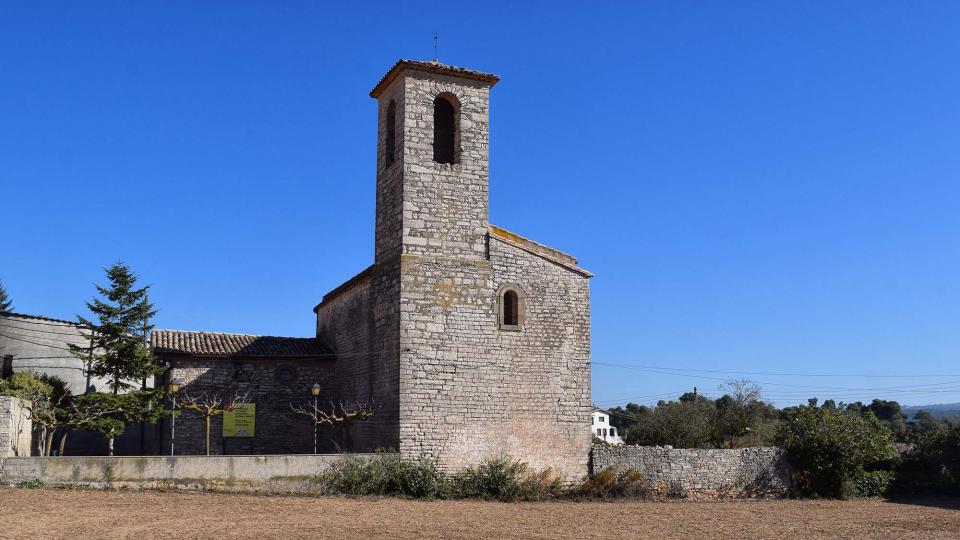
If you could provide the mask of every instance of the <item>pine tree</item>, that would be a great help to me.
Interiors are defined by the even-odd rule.
[[[96,322],[77,316],[79,324],[92,332],[85,336],[92,345],[93,353],[88,348],[70,345],[71,350],[77,357],[90,362],[90,371],[92,375],[106,378],[114,394],[122,390],[133,388],[135,382],[148,378],[162,371],[145,342],[145,335],[154,327],[148,322],[156,313],[147,297],[149,286],[135,289],[137,277],[125,264],[119,262],[106,269],[109,287],[95,286],[102,298],[95,298],[85,306],[96,316]]]
[[[12,301],[3,285],[2,280],[0,280],[0,312],[6,312],[13,311]]]

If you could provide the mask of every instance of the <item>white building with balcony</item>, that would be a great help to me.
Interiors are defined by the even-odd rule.
[[[604,409],[595,408],[592,413],[592,421],[591,430],[594,437],[603,441],[609,444],[620,445],[624,444],[624,441],[617,431],[616,427],[610,425],[610,413]]]

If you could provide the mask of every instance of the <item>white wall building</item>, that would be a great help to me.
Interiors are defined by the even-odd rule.
[[[592,413],[592,422],[591,429],[593,436],[607,443],[617,445],[624,444],[623,440],[617,432],[617,428],[610,425],[610,413],[602,409],[595,408]]]

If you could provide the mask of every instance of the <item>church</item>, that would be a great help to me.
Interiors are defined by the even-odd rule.
[[[572,478],[586,474],[591,435],[589,274],[572,256],[488,223],[488,138],[490,90],[500,80],[494,75],[434,62],[402,60],[389,69],[369,93],[378,105],[375,244],[373,264],[326,294],[314,308],[317,332],[311,339],[157,330],[150,340],[157,356],[170,366],[165,381],[178,380],[184,392],[245,392],[256,405],[256,432],[245,440],[221,439],[214,453],[281,453],[310,451],[312,424],[291,414],[290,402],[309,397],[311,386],[319,385],[323,400],[372,403],[376,412],[371,418],[351,424],[338,446],[347,451],[397,450],[405,457],[428,457],[449,471],[475,464],[487,456],[509,455],[536,468],[550,467]],[[183,414],[177,421],[179,453],[199,453],[200,421]]]

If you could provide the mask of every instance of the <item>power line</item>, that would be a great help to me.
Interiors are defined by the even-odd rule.
[[[65,359],[77,359],[77,356],[61,356],[57,357],[43,356],[15,356],[14,358],[17,360],[42,360]]]
[[[80,338],[84,338],[86,337],[77,332],[58,332],[49,330],[37,329],[28,328],[0,323],[0,327],[4,327],[8,328],[22,331],[43,333],[55,335],[59,335],[72,336]]]
[[[1,333],[0,332],[0,337],[3,337],[35,345],[67,351],[72,353],[72,349],[61,347],[54,345],[46,343],[41,343],[28,340],[17,337],[11,336]]]
[[[0,320],[10,321],[36,325],[63,327],[67,326],[84,327],[82,324],[74,322],[65,321],[61,323],[42,322],[32,319],[16,317],[11,317],[0,313]]]
[[[927,386],[934,386],[960,383],[960,380],[945,382],[933,383],[922,385],[901,385],[890,387],[863,388],[836,387],[812,385],[804,385],[763,381],[751,381],[757,384],[769,386],[779,386],[797,388],[803,388],[846,391],[875,390],[922,387]],[[643,372],[700,379],[715,380],[727,382],[727,379],[702,375],[695,375],[687,373],[678,373],[662,371],[657,369],[645,368],[629,365],[595,362],[594,364],[633,370]],[[960,377],[960,375],[950,375],[954,377]]]
[[[917,378],[940,377],[960,377],[959,373],[947,374],[880,374],[858,373],[802,373],[780,372],[762,372],[715,370],[681,368],[635,364],[611,363],[593,361],[592,364],[617,367],[624,367],[698,373],[711,373],[739,375],[783,376],[800,377],[846,377],[869,378]]]
[[[679,396],[690,390],[682,390],[675,392],[669,392],[658,394],[654,394],[611,399],[601,400],[597,400],[596,403],[623,402],[629,400],[637,399],[639,400],[651,398],[655,398],[675,396]]]

